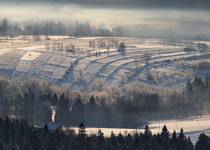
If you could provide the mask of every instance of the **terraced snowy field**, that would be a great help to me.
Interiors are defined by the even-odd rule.
[[[43,35],[40,41],[34,41],[32,37],[20,37],[13,38],[13,40],[0,38],[0,75],[15,77],[21,77],[30,76],[47,80],[52,83],[64,85],[77,90],[88,90],[100,88],[109,88],[113,86],[121,86],[134,83],[142,82],[146,84],[155,85],[166,87],[183,87],[188,79],[199,73],[199,71],[193,70],[192,65],[194,58],[202,60],[205,56],[205,59],[210,59],[210,50],[200,51],[201,50],[185,52],[184,48],[188,46],[196,46],[196,41],[191,41],[190,45],[189,41],[175,42],[162,42],[157,39],[144,39],[120,37],[113,38],[109,37],[104,38],[102,37],[78,38],[70,37],[54,36],[50,37],[50,40],[46,40]],[[117,43],[124,42],[126,46],[125,52],[118,51],[119,46],[110,44],[105,46],[99,46],[99,44],[95,46],[91,46],[89,41],[95,41],[95,43],[104,42],[117,41]]]

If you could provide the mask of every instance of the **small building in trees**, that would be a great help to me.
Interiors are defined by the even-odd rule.
[[[52,122],[48,122],[50,123],[46,123],[44,126],[44,128],[49,128],[47,129],[52,130],[61,129],[62,128],[61,124]]]

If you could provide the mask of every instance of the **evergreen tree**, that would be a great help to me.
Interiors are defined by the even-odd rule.
[[[111,131],[111,135],[109,140],[108,149],[111,150],[116,150],[117,148],[117,142],[115,134],[112,132]]]
[[[164,125],[162,129],[161,136],[162,141],[162,145],[163,149],[162,147],[163,150],[168,150],[169,148],[169,135],[170,137],[169,132],[166,126]]]
[[[56,106],[58,103],[58,97],[56,93],[54,93],[53,96],[52,101],[52,105]]]
[[[104,134],[100,129],[97,134],[97,149],[101,150],[105,150],[106,148],[105,143],[106,145],[105,141]]]
[[[83,103],[80,97],[78,97],[72,107],[71,114],[71,120],[74,124],[78,124],[82,122],[84,122],[84,115],[85,111],[84,113],[85,109],[83,108],[85,108]]]
[[[200,134],[199,138],[195,146],[195,149],[198,150],[209,150],[210,148],[210,138],[203,133],[201,134]]]
[[[78,135],[83,138],[86,136],[85,126],[82,122],[79,126],[79,130]]]
[[[85,126],[82,122],[79,126],[78,138],[77,138],[79,150],[86,150],[86,139],[87,135],[85,130]]]
[[[146,125],[144,133],[142,137],[142,140],[144,144],[143,145],[143,149],[148,149],[148,150],[152,148],[152,144],[151,146],[152,140],[152,132],[150,130],[148,125]]]
[[[68,124],[69,120],[70,110],[69,112],[70,105],[68,99],[64,96],[66,95],[62,94],[59,99],[58,105],[56,113],[56,122],[61,123],[64,125]]]
[[[177,143],[178,145],[177,140],[177,135],[175,129],[172,135],[172,138],[170,140],[171,149],[173,150],[177,150]]]

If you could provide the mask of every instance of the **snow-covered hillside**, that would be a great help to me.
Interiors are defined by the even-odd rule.
[[[184,51],[184,48],[188,46],[195,46],[197,41],[165,41],[157,39],[144,39],[120,37],[110,38],[112,37],[98,37],[82,38],[55,36],[50,37],[46,40],[43,35],[40,41],[34,41],[32,36],[25,37],[22,36],[11,39],[0,38],[0,74],[3,75],[13,77],[21,77],[30,76],[44,79],[52,83],[59,84],[69,87],[76,90],[85,90],[109,88],[113,86],[122,86],[128,84],[139,82],[151,85],[156,85],[164,87],[180,87],[184,86],[189,78],[200,73],[199,70],[194,70],[192,66],[193,61],[205,59],[208,59],[210,55],[210,51],[206,50],[207,51]],[[118,46],[120,42],[125,42],[126,48],[124,52],[118,51]]]

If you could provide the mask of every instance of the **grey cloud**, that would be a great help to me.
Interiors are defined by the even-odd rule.
[[[14,2],[18,3],[25,2],[41,2],[60,3],[74,3],[78,4],[79,3],[85,5],[108,6],[119,7],[117,6],[121,7],[121,6],[141,8],[142,7],[162,8],[194,8],[192,9],[198,8],[203,9],[201,8],[210,9],[210,1],[208,0],[0,0],[0,2]]]

